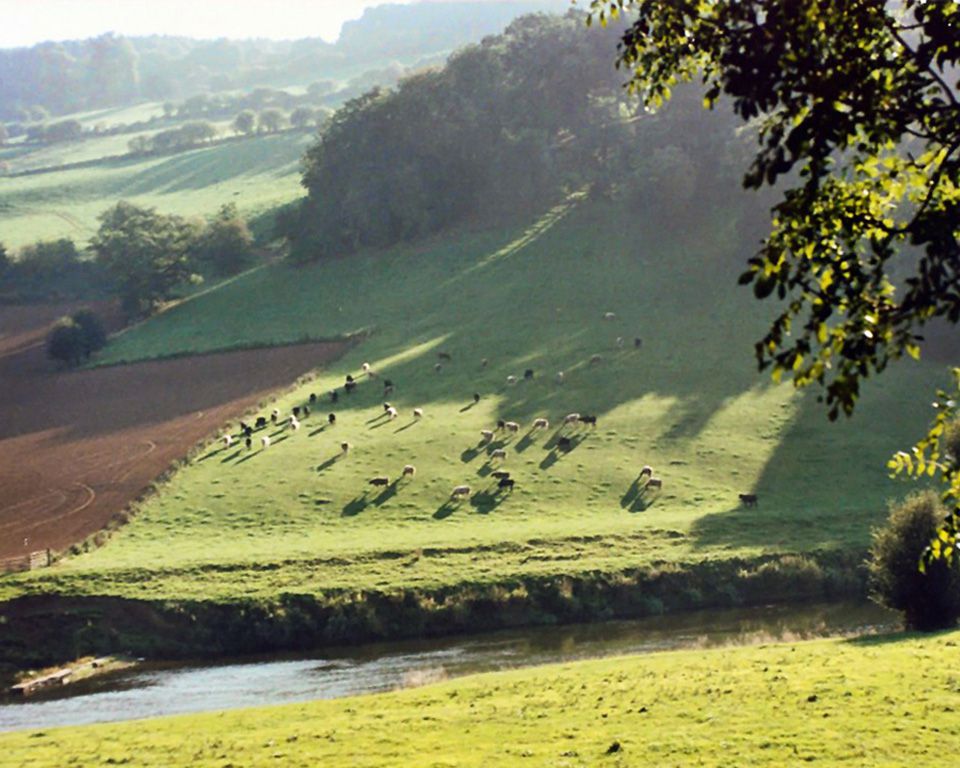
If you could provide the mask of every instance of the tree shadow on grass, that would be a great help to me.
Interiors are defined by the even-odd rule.
[[[353,517],[364,511],[370,503],[365,493],[363,495],[356,497],[345,505],[342,510],[341,515],[343,517]]]

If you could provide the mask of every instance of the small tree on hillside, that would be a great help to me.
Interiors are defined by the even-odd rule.
[[[82,334],[83,350],[84,357],[88,357],[105,346],[107,341],[107,334],[102,321],[96,313],[88,309],[83,309],[73,315],[72,320],[80,329]]]
[[[256,125],[256,114],[251,110],[244,110],[237,115],[233,123],[233,127],[236,132],[243,134],[248,135],[253,133]]]
[[[883,606],[903,612],[908,628],[929,630],[953,626],[960,615],[960,560],[944,558],[929,563],[923,572],[916,565],[944,519],[947,510],[934,492],[928,491],[910,496],[892,509],[886,526],[874,532],[868,565],[872,598]]]
[[[258,126],[260,131],[269,133],[279,131],[282,127],[285,121],[285,117],[282,111],[278,109],[272,108],[263,110],[258,117]]]
[[[48,357],[71,366],[78,365],[86,355],[86,346],[83,329],[77,324],[73,318],[64,317],[56,323],[48,335],[46,348]]]
[[[254,258],[253,238],[245,221],[240,217],[234,204],[229,204],[223,206],[198,239],[196,246],[196,255],[199,262],[218,274],[227,275],[237,273]]]
[[[314,110],[308,107],[301,106],[294,110],[290,116],[290,122],[293,127],[301,130],[309,127],[313,124],[315,116]]]

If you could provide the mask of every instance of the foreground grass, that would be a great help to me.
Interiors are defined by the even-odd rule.
[[[175,717],[142,722],[0,735],[6,765],[37,768],[67,765],[122,764],[133,766],[398,765],[461,766],[519,765],[542,766],[618,765],[623,766],[776,766],[804,764],[887,766],[948,764],[960,745],[960,681],[954,664],[960,632],[928,637],[892,636],[848,641],[836,640],[625,657],[477,676],[397,693],[278,707]]]
[[[368,589],[389,590],[499,581],[512,578],[670,566],[788,552],[864,549],[889,497],[900,490],[883,469],[890,454],[909,443],[928,416],[919,405],[942,374],[935,364],[901,364],[870,386],[853,421],[830,425],[818,404],[785,386],[769,386],[754,370],[751,344],[765,326],[768,309],[733,287],[744,256],[733,209],[702,212],[698,224],[671,229],[613,207],[580,201],[553,210],[529,228],[460,234],[419,246],[330,260],[302,269],[269,266],[186,303],[122,335],[104,353],[107,362],[367,331],[370,337],[315,380],[278,398],[284,414],[316,391],[322,400],[298,433],[271,430],[274,443],[267,451],[213,446],[176,475],[105,547],[49,570],[2,579],[0,600],[24,594],[111,595],[149,599],[227,599]],[[524,428],[504,443],[517,488],[512,494],[498,493],[491,472],[498,466],[478,437],[498,419],[518,420]],[[598,415],[598,427],[576,429],[577,444],[570,453],[556,451],[557,423],[572,410]],[[332,406],[325,393],[367,360],[381,375]],[[642,465],[653,464],[665,485],[658,495],[642,493],[636,479]],[[394,380],[398,420],[384,419],[382,378]],[[449,503],[450,489],[465,482],[474,488],[469,502]],[[737,493],[758,492],[759,508],[741,508]],[[366,481],[377,474],[391,477],[387,489],[373,491]],[[539,415],[551,418],[551,430],[529,429]],[[398,481],[402,466],[415,464],[416,478]],[[441,349],[453,356],[438,373],[434,367]],[[342,440],[353,444],[349,457],[338,458]],[[326,411],[337,411],[336,427],[326,425]],[[521,381],[526,368],[536,371],[533,381]],[[413,407],[424,407],[424,419],[413,419]]]
[[[169,156],[105,160],[92,166],[2,179],[0,183],[0,241],[9,247],[19,247],[39,239],[70,237],[82,243],[96,231],[98,215],[121,199],[186,216],[211,215],[222,205],[232,202],[248,215],[292,200],[301,195],[299,161],[312,136],[290,133],[219,144]],[[98,139],[50,149],[46,163],[74,162],[122,150],[118,143],[129,141],[130,135]]]

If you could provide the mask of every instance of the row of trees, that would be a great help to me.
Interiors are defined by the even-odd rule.
[[[623,77],[611,66],[610,52],[616,41],[615,29],[594,35],[584,24],[584,15],[572,12],[565,16],[529,16],[516,20],[501,34],[455,53],[442,69],[424,71],[402,80],[396,89],[375,88],[338,109],[317,141],[305,154],[303,182],[309,194],[302,205],[284,216],[279,229],[291,241],[293,258],[301,262],[367,245],[382,246],[436,232],[461,221],[538,208],[565,190],[589,184],[603,191],[642,197],[650,204],[680,205],[712,188],[728,190],[740,155],[730,115],[726,126],[706,128],[700,114],[701,93],[692,87],[680,101],[652,114],[623,90]],[[645,189],[651,179],[658,185],[654,195]]]

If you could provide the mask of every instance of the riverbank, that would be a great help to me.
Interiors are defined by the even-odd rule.
[[[383,766],[425,763],[465,766],[510,765],[622,765],[784,766],[807,762],[885,766],[921,764],[953,753],[960,742],[960,712],[954,666],[960,631],[921,637],[899,634],[849,640],[794,642],[761,646],[673,652],[590,661],[470,677],[393,693],[332,701],[157,719],[148,722],[30,731],[0,736],[0,747],[13,765],[52,766],[111,762],[143,766],[194,765]]]
[[[23,700],[50,695],[61,695],[96,680],[130,671],[136,667],[138,662],[129,658],[113,656],[87,657],[54,667],[38,670],[30,670],[16,675],[16,682],[0,695],[0,702],[4,698]]]
[[[273,598],[224,601],[201,600],[140,600],[110,596],[77,596],[54,594],[26,596],[0,603],[0,648],[7,665],[1,672],[9,681],[16,671],[58,664],[80,656],[121,653],[153,659],[212,658],[287,651],[305,651],[343,644],[444,636],[519,627],[598,622],[701,609],[824,600],[863,599],[866,590],[862,553],[830,551],[803,556],[787,555],[667,565],[614,572],[509,579],[497,582],[391,591],[332,590],[313,594],[281,594]]]

